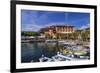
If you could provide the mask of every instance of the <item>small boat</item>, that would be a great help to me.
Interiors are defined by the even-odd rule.
[[[53,61],[51,58],[45,57],[43,54],[41,58],[39,58],[40,63],[41,62],[49,62]]]
[[[35,61],[33,60],[31,60],[31,63]]]
[[[57,40],[45,40],[46,43],[50,43],[57,42]]]
[[[65,60],[69,61],[73,58],[71,58],[63,55],[59,52],[56,53],[58,54],[54,56],[51,58],[55,61],[67,61]]]
[[[80,59],[89,59],[89,57],[87,56],[80,56]]]
[[[64,58],[56,55],[51,58],[55,61],[66,61],[66,58]]]

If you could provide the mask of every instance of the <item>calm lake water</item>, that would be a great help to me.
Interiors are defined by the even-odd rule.
[[[42,43],[38,42],[34,42],[36,43],[21,43],[21,62],[23,63],[27,62],[31,62],[33,60],[35,62],[39,62],[39,58],[43,55],[50,58],[55,55],[57,54],[57,50],[58,52],[61,47],[60,45],[58,49],[58,47],[57,43],[50,43],[40,42]]]

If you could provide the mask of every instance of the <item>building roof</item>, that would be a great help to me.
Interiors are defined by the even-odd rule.
[[[54,31],[55,31],[55,27],[75,27],[71,25],[53,25],[51,26],[45,27],[40,29],[40,32],[49,31],[50,29]]]
[[[53,25],[48,27],[75,27],[71,25],[66,25],[68,24],[64,25]]]

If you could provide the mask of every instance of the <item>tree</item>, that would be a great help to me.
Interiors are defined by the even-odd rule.
[[[24,36],[37,36],[41,35],[37,32],[26,32],[25,31],[21,32],[21,35]]]
[[[89,41],[90,39],[90,30],[84,30],[83,32],[82,30],[81,36],[83,41]]]

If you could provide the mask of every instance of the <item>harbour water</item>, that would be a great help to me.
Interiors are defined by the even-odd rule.
[[[89,51],[90,53],[89,49],[90,50],[89,46],[88,48],[83,48],[83,46],[81,45],[74,45],[73,47],[73,44],[68,44],[68,42],[61,44],[61,42],[59,43],[55,41],[56,42],[49,41],[51,42],[34,42],[28,43],[30,42],[25,43],[21,43],[21,62],[24,63],[28,63],[32,61],[33,62],[39,62],[39,59],[43,56],[48,58],[52,58],[51,59],[55,56],[56,56],[58,51],[62,53],[64,56],[65,54],[67,58],[68,55],[74,55],[75,59],[82,60],[84,58],[84,59],[89,59],[89,54],[90,56]],[[82,58],[80,57],[84,57],[83,58]]]
[[[40,57],[43,55],[50,58],[55,55],[56,55],[57,51],[59,51],[59,48],[62,46],[59,46],[55,43],[50,43],[40,42],[37,42],[33,43],[21,43],[21,60],[22,58],[21,62],[23,63],[26,62],[30,62],[32,59],[34,62],[38,62]]]

